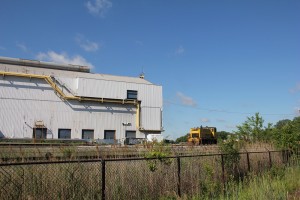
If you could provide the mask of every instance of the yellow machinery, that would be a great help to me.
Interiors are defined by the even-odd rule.
[[[190,131],[188,138],[188,143],[197,145],[204,144],[217,144],[217,138],[216,131],[217,133],[216,127],[204,127],[200,126],[202,127],[191,128]]]

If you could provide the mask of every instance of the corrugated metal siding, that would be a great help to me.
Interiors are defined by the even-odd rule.
[[[161,86],[151,85],[140,85],[139,90],[139,97],[142,102],[142,105],[140,106],[151,107],[158,107],[162,108],[163,104],[162,99],[162,88]]]
[[[125,82],[119,82],[103,80],[91,79],[79,78],[78,81],[78,88],[77,92],[78,96],[95,97],[118,99],[126,99],[126,84],[123,83]]]
[[[57,138],[57,134],[58,128],[72,128],[72,138],[81,138],[81,129],[94,129],[95,138],[103,138],[103,134],[104,130],[116,130],[116,136],[125,137],[125,130],[136,130],[136,121],[135,106],[123,105],[119,107],[115,105],[108,106],[107,104],[87,104],[76,102],[64,102],[56,95],[51,87],[43,79],[33,79],[17,77],[0,77],[0,106],[1,110],[0,115],[1,118],[0,129],[6,136],[13,137],[32,137],[32,130],[28,125],[33,126],[36,120],[43,120],[46,126],[50,128],[49,133],[51,137]],[[61,72],[53,70],[42,70],[35,68],[17,66],[14,71],[25,73],[34,73],[46,75],[52,75],[60,84],[64,85],[69,89],[73,95],[90,97],[94,97],[118,99],[127,99],[127,90],[134,90],[138,91],[138,98],[141,102],[141,123],[144,129],[151,130],[161,130],[161,110],[163,105],[162,98],[162,87],[151,84],[146,81],[128,77],[119,78],[115,76],[88,74],[87,73]],[[5,71],[13,71],[10,66],[6,66],[0,65],[0,69],[4,67]],[[123,122],[129,122],[132,124],[129,128],[122,125]],[[141,137],[144,135],[137,130],[137,137]],[[80,75],[87,77],[93,76],[94,78],[88,78],[80,77]],[[105,80],[95,78],[105,78]],[[125,82],[127,81],[136,81],[134,82]]]
[[[79,87],[76,93],[80,96],[97,97],[120,99],[127,99],[127,90],[134,90],[138,91],[138,98],[141,102],[141,106],[143,109],[141,110],[142,122],[144,129],[153,130],[161,130],[161,111],[163,102],[162,101],[162,87],[160,86],[145,84],[140,84],[120,82],[91,79],[79,78]]]
[[[61,84],[71,91],[71,94],[75,95],[76,96],[77,96],[78,84],[78,78],[61,77],[60,77],[55,77],[56,80]]]
[[[141,128],[145,129],[146,130],[161,130],[161,108],[146,107],[142,107],[141,110],[142,115],[141,118]]]
[[[1,89],[0,94],[1,94],[3,98],[15,99],[16,98],[25,100],[39,100],[43,101],[47,100],[54,101],[60,101],[60,99],[55,95],[50,96],[47,94],[54,94],[54,92],[52,88],[43,80],[39,79],[33,79],[17,77],[5,77],[4,79],[0,79],[0,85]]]
[[[127,99],[127,90],[134,90],[138,91],[138,100],[142,100],[142,106],[147,106],[162,107],[162,87],[154,85],[147,84],[143,84],[129,83],[123,82],[111,81],[92,79],[78,78],[78,88],[77,92],[78,96],[97,97],[105,98],[122,99]]]
[[[105,104],[87,103],[81,103],[76,101],[64,102],[57,96],[49,85],[42,80],[11,77],[6,77],[2,81],[0,78],[0,122],[0,131],[7,137],[21,138],[25,137],[32,138],[32,129],[36,120],[42,120],[49,131],[48,138],[58,138],[58,128],[68,128],[72,129],[72,138],[81,138],[82,129],[94,129],[94,134],[95,138],[103,138],[104,130],[116,130],[116,135],[119,139],[125,137],[125,130],[136,130],[136,108],[131,105],[123,105],[121,106]],[[130,122],[131,126],[124,127],[122,123]]]

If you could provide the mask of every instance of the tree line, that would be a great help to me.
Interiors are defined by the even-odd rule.
[[[275,124],[268,123],[267,126],[264,126],[264,120],[259,113],[255,113],[255,115],[247,118],[242,124],[237,126],[237,130],[231,133],[225,131],[221,131],[217,132],[218,140],[224,141],[229,139],[234,140],[242,140],[248,142],[264,142],[276,144],[275,145],[280,148],[285,148],[292,149],[299,148],[300,144],[300,117],[295,117],[293,120],[285,119],[279,121]],[[175,143],[186,142],[188,134],[180,137],[175,140]]]

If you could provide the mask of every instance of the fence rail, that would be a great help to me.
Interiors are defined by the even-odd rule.
[[[79,161],[72,160],[68,161],[13,163],[0,163],[0,199],[81,199],[84,197],[86,199],[157,199],[161,197],[175,196],[178,197],[185,196],[192,197],[204,195],[208,195],[212,198],[219,193],[226,192],[226,183],[233,178],[241,178],[251,171],[253,173],[260,173],[273,167],[282,167],[288,164],[295,165],[299,165],[299,152],[284,151],[244,152],[238,154],[239,160],[233,163],[229,154],[190,155],[165,157],[160,159],[154,158],[137,158],[81,160]]]

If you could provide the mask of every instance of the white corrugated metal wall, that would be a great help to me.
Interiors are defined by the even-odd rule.
[[[149,84],[140,84],[127,82],[123,82],[103,80],[95,79],[79,78],[79,86],[76,92],[79,96],[100,97],[116,99],[127,99],[127,90],[134,90],[138,91],[138,100],[141,100],[141,128],[148,130],[161,130],[162,128],[161,118],[162,106],[162,87],[157,85]]]
[[[119,106],[115,105],[91,103],[82,103],[75,101],[63,101],[55,94],[53,90],[44,80],[14,77],[1,77],[0,82],[0,130],[5,137],[17,138],[21,138],[25,137],[32,138],[32,129],[36,121],[43,121],[45,125],[49,130],[47,138],[58,138],[58,128],[67,128],[72,130],[72,138],[81,138],[82,129],[94,129],[94,138],[103,138],[104,130],[116,130],[116,138],[125,138],[125,129],[122,123],[131,123],[131,126],[127,126],[126,130],[136,130],[136,108],[132,105],[125,105]],[[143,134],[137,133],[137,137],[145,137]]]
[[[145,137],[144,133],[139,132],[136,128],[136,107],[132,105],[115,105],[91,103],[85,103],[74,101],[63,101],[56,95],[51,87],[43,79],[34,79],[14,77],[0,77],[0,134],[13,138],[32,137],[32,131],[35,121],[41,120],[49,130],[48,138],[58,138],[58,128],[67,128],[72,130],[72,138],[81,138],[81,133],[82,129],[94,129],[94,138],[103,138],[104,130],[116,130],[116,138],[125,138],[125,130],[137,130],[137,138]],[[138,91],[138,98],[141,102],[141,129],[161,131],[162,91],[162,87],[151,84],[137,83],[122,81],[113,81],[97,79],[77,77],[66,77],[66,73],[61,77],[57,71],[48,74],[54,76],[56,81],[70,90],[72,95],[90,97],[120,99],[127,99],[127,90],[134,90]],[[122,123],[130,123],[130,126],[123,126]]]

